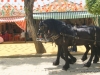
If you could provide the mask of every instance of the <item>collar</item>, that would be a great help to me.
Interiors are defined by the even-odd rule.
[[[59,38],[61,36],[59,35],[54,35],[51,37],[53,41]]]

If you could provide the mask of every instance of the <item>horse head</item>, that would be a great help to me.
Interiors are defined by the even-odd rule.
[[[40,21],[39,26],[38,34],[41,38],[41,34],[43,34],[42,38],[46,40],[48,39],[49,40],[50,39],[55,40],[53,39],[57,39],[60,34],[60,31],[63,26],[65,26],[65,23],[64,22],[53,19],[45,19],[47,20]]]
[[[41,20],[39,24],[38,37],[38,41],[45,41],[45,42],[49,41],[50,32],[50,28],[48,24],[44,22],[46,21],[45,20]]]

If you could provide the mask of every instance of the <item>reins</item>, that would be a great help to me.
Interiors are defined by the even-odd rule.
[[[96,35],[97,37],[96,32],[96,28],[94,26],[94,32],[95,30],[94,34],[95,38],[94,36],[94,40],[86,39],[81,38],[77,37],[77,32],[76,34],[75,32],[76,35],[72,35],[61,33],[58,35],[54,35],[51,37],[53,40],[53,41],[59,38],[61,34],[63,37],[63,42],[65,42],[65,38],[66,36],[74,38],[73,39],[73,43],[76,43],[75,42],[75,40],[80,39],[80,40],[84,40],[94,42],[94,45],[96,45],[96,42],[100,42],[100,41],[96,41]],[[74,44],[74,45],[75,45],[75,44]]]
[[[86,40],[94,42],[100,42],[100,41],[93,40],[80,38],[75,36],[66,34],[60,33],[60,35],[64,36],[62,37],[66,36],[71,37],[77,39]]]

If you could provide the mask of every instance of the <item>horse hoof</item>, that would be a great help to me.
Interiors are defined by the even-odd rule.
[[[59,62],[55,62],[57,61],[53,62],[53,65],[56,65],[54,66],[59,65]]]
[[[93,63],[95,63],[99,62],[99,58],[95,59],[94,58]]]
[[[84,56],[80,59],[83,61],[87,60],[87,56]]]
[[[74,64],[77,60],[74,56],[73,59]]]
[[[88,63],[84,64],[84,67],[90,67],[91,65],[91,63]]]
[[[63,66],[62,70],[68,70],[69,68],[69,66]]]
[[[76,58],[72,58],[74,59],[67,59],[69,60],[69,64],[74,64],[76,62]]]
[[[96,62],[98,61],[93,61],[94,64],[98,63]]]
[[[72,59],[68,58],[69,64],[73,64],[73,63]]]

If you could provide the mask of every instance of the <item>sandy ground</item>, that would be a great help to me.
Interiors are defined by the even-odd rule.
[[[32,55],[36,54],[36,50],[34,44],[35,43],[10,43],[8,44],[4,43],[6,44],[1,44],[0,47],[0,56],[5,56],[18,55]],[[56,46],[54,42],[53,44],[51,43],[43,43],[44,46],[46,50],[46,53],[43,54],[56,54],[57,52],[57,44]],[[76,52],[71,52],[75,54],[80,54],[85,52],[85,47],[83,46],[79,46],[77,47],[78,51]]]

